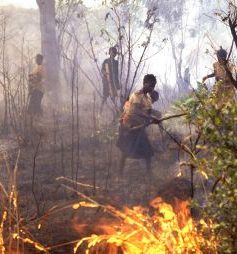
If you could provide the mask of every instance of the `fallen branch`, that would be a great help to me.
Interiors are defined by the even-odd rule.
[[[89,184],[79,183],[81,182],[75,181],[66,177],[61,176],[56,178],[57,181],[64,180],[76,185],[82,186],[83,187],[94,188],[94,186],[93,186]],[[96,186],[95,186],[96,189],[100,189],[100,187]]]

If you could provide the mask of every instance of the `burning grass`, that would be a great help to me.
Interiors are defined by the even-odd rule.
[[[91,232],[87,232],[87,236],[77,241],[73,241],[61,245],[71,244],[75,244],[73,251],[74,254],[84,253],[89,254],[164,254],[175,253],[179,254],[194,253],[217,253],[217,246],[215,237],[206,240],[200,232],[200,227],[204,226],[211,228],[211,224],[207,225],[203,220],[196,222],[191,218],[188,199],[181,199],[177,197],[173,197],[171,202],[164,201],[162,197],[157,197],[150,202],[148,207],[137,206],[130,208],[126,207],[121,211],[109,205],[103,205],[75,190],[74,191],[84,200],[65,207],[65,209],[71,208],[75,210],[83,208],[86,209],[100,209],[110,216],[91,222]],[[33,239],[19,223],[20,219],[17,212],[17,196],[15,179],[9,197],[9,201],[12,205],[12,209],[5,211],[1,220],[0,229],[0,254],[13,253],[5,250],[3,236],[4,226],[9,218],[13,217],[12,223],[15,223],[10,236],[12,243],[10,247],[14,246],[18,246],[17,253],[22,253],[19,247],[25,244],[33,246],[36,252],[50,253],[56,247],[45,247]],[[73,228],[77,230],[81,235],[89,222],[82,225],[74,224]],[[61,216],[55,213],[55,207],[47,217],[54,216]],[[71,186],[63,185],[67,188],[73,190]],[[8,216],[11,211],[11,217]]]
[[[82,248],[86,249],[85,253],[94,253],[98,254],[103,253],[116,254],[120,253],[133,254],[140,254],[144,253],[151,254],[158,254],[175,253],[179,254],[188,253],[217,253],[215,241],[206,241],[197,229],[196,224],[190,215],[188,201],[176,200],[175,208],[176,214],[174,210],[173,206],[163,201],[163,199],[158,197],[150,202],[150,208],[137,207],[129,208],[125,207],[123,211],[119,211],[113,207],[109,206],[102,206],[106,211],[114,216],[116,219],[108,221],[109,224],[105,224],[103,220],[98,222],[98,224],[94,226],[103,230],[104,230],[104,234],[99,235],[93,234],[78,241],[74,249],[74,253],[82,253]],[[200,222],[204,225],[204,220]]]

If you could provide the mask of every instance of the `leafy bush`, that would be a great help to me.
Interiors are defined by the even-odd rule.
[[[237,103],[223,94],[217,96],[215,92],[215,88],[222,84],[218,81],[210,94],[200,83],[197,90],[188,98],[180,102],[176,106],[183,112],[187,112],[186,121],[195,127],[195,132],[201,136],[202,144],[196,146],[202,152],[202,156],[199,156],[197,160],[192,159],[195,166],[199,171],[204,171],[208,177],[209,181],[212,185],[212,190],[208,197],[205,208],[204,216],[214,222],[214,234],[220,239],[218,249],[220,253],[237,253]]]

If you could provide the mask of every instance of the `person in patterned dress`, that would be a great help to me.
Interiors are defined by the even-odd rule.
[[[152,103],[158,99],[158,93],[154,94],[152,100],[152,96],[150,96],[154,91],[156,83],[156,77],[152,74],[148,74],[144,76],[142,89],[133,93],[125,104],[124,107],[124,111],[121,117],[120,122],[119,136],[117,144],[122,154],[120,162],[120,173],[122,177],[125,164],[127,158],[140,159],[145,159],[147,171],[150,177],[152,175],[151,168],[151,159],[154,153],[151,145],[145,130],[147,126],[151,124],[157,122],[151,117],[152,109]]]

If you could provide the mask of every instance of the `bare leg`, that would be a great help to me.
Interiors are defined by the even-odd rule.
[[[164,135],[165,133],[164,132],[162,123],[159,123],[158,127],[159,125],[159,129],[161,136],[162,150],[164,150],[165,146],[165,140]]]
[[[100,113],[102,113],[104,106],[105,103],[107,99],[108,98],[104,97],[103,96],[101,105],[100,109]]]
[[[117,118],[119,114],[119,110],[117,104],[117,97],[111,97],[111,102],[112,100],[113,106],[112,110],[113,118],[112,123],[117,122]]]
[[[123,177],[124,169],[127,157],[124,153],[122,153],[119,166],[119,172],[122,179]]]
[[[146,195],[147,201],[149,201],[151,197],[152,187],[152,180],[153,176],[151,166],[151,158],[146,158],[146,162],[147,178],[147,190]]]
[[[152,175],[151,162],[151,158],[146,158],[146,168],[148,176],[149,183],[150,185],[153,176]]]
[[[151,171],[151,158],[146,158],[146,167],[148,174],[149,174],[153,173]]]

